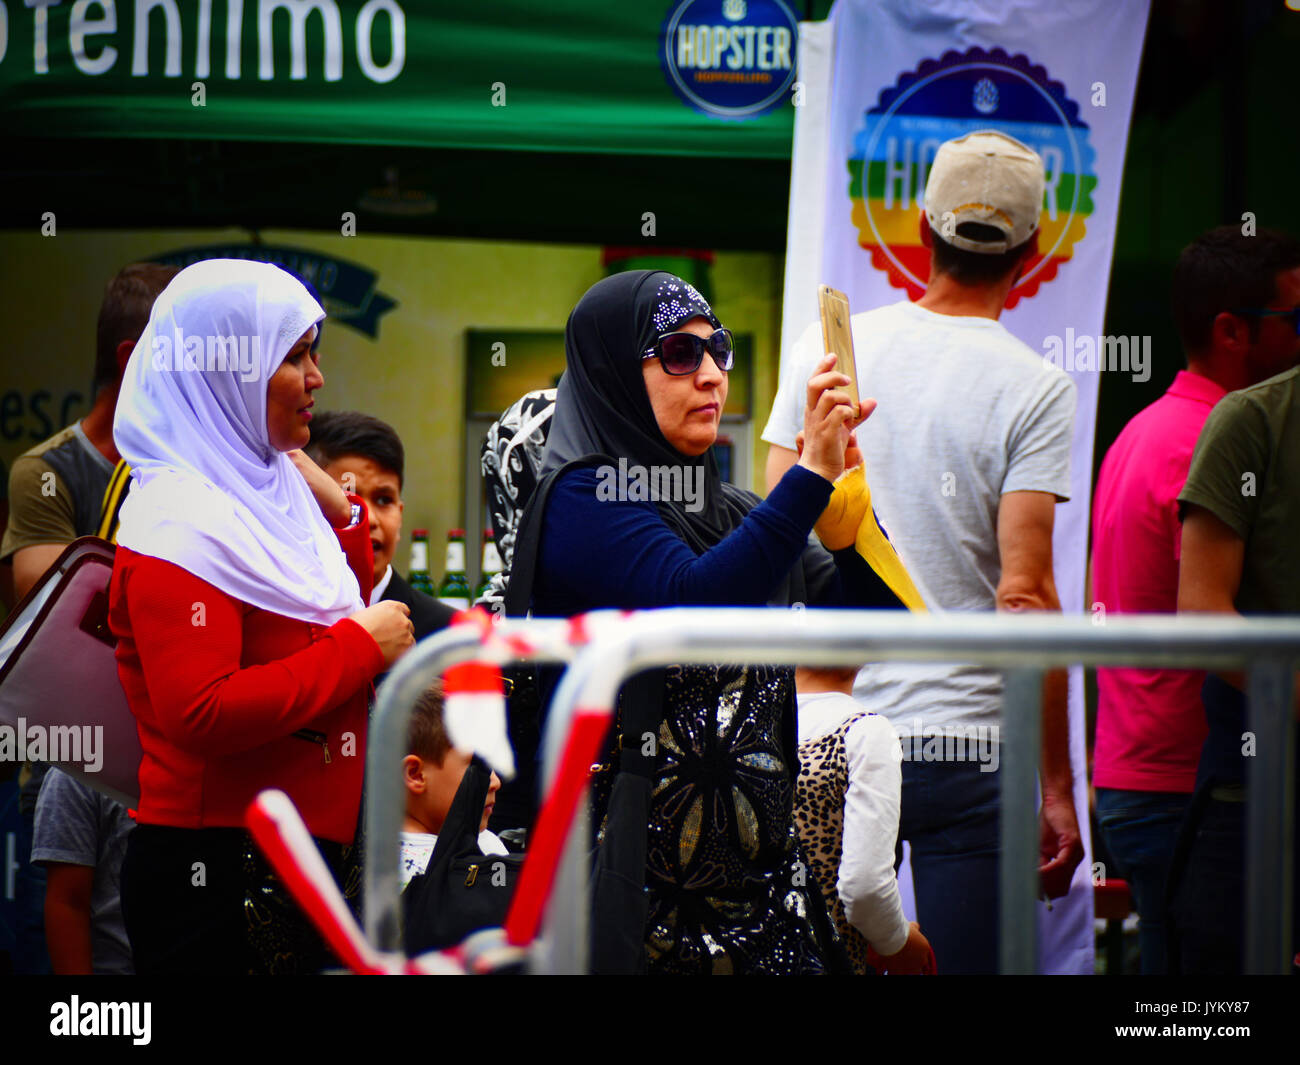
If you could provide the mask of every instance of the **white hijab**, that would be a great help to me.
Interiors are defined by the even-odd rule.
[[[285,454],[271,447],[267,425],[267,384],[295,343],[325,313],[298,280],[275,265],[241,260],[207,260],[184,268],[156,299],[148,323],[127,365],[114,420],[114,443],[132,468],[133,486],[122,508],[118,543],[134,551],[169,561],[246,604],[292,618],[328,625],[362,608],[358,583],[303,477]],[[237,338],[239,349],[224,344],[229,337]]]

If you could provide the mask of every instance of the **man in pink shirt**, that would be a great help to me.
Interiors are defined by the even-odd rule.
[[[1173,273],[1173,310],[1188,362],[1164,395],[1133,418],[1108,451],[1099,474],[1093,508],[1092,598],[1108,613],[1172,613],[1176,611],[1181,535],[1177,501],[1202,427],[1215,403],[1227,392],[1249,386],[1285,370],[1284,355],[1261,337],[1258,320],[1242,310],[1272,305],[1279,278],[1300,265],[1300,242],[1270,230],[1244,237],[1237,226],[1223,226],[1207,232],[1183,250]],[[1207,729],[1201,701],[1202,671],[1101,668],[1094,767],[1097,815],[1106,848],[1131,888],[1138,913],[1143,974],[1166,972],[1164,892],[1174,842],[1195,785],[1198,761]]]

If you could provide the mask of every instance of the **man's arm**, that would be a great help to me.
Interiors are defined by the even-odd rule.
[[[11,470],[9,485],[10,514],[2,549],[12,562],[15,601],[21,600],[55,560],[65,547],[77,537],[74,506],[66,482],[39,456],[24,456],[16,460]]]
[[[66,543],[52,543],[35,545],[19,549],[13,556],[13,578],[15,602],[21,600],[46,571],[51,566],[66,547]]]
[[[1179,613],[1237,613],[1235,602],[1240,585],[1244,565],[1245,541],[1208,508],[1188,503],[1183,524],[1177,607]],[[1216,674],[1239,690],[1245,690],[1245,675],[1240,671],[1226,671]]]
[[[1054,522],[1055,498],[1051,493],[1022,491],[1007,493],[1001,497],[998,515],[998,539],[1002,574],[997,589],[997,610],[1010,612],[1035,611],[1060,612],[1052,564],[1052,535]],[[1043,786],[1068,796],[1072,794],[1072,772],[1069,760],[1065,670],[1052,670],[1045,677],[1042,767]]]
[[[1245,554],[1245,541],[1209,509],[1193,504],[1187,504],[1183,526],[1177,607],[1179,612],[1237,613],[1235,601],[1240,586]]]
[[[1042,714],[1041,783],[1043,801],[1040,849],[1040,877],[1048,897],[1064,895],[1083,853],[1073,799],[1073,777],[1069,759],[1068,682],[1065,670],[1052,670],[1045,675]],[[1000,499],[997,531],[1002,573],[996,593],[998,611],[1060,611],[1052,565],[1052,536],[1056,498],[1050,492],[1020,491],[1005,493]]]
[[[767,424],[760,437],[770,444],[765,471],[766,490],[769,494],[788,469],[798,462],[795,438],[804,425],[807,402],[807,385],[821,356],[821,332],[819,322],[810,324],[783,359],[778,385]]]
[[[93,971],[91,924],[91,898],[95,871],[93,867],[60,862],[48,862],[44,915],[47,947],[54,973],[58,975],[90,975]]]
[[[798,456],[795,450],[771,443],[766,464],[766,489],[769,494],[791,466],[796,463]]]

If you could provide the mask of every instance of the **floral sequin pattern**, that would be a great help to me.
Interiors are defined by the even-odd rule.
[[[659,763],[655,776],[647,850],[647,884],[651,899],[647,943],[652,972],[821,972],[821,957],[808,925],[802,887],[798,883],[798,842],[792,814],[794,774],[783,751],[782,724],[794,695],[790,670],[762,667],[688,667],[668,668],[664,718],[659,733]]]
[[[651,316],[657,335],[673,331],[693,317],[702,316],[711,322],[715,328],[720,328],[719,322],[708,303],[695,287],[679,278],[674,277],[661,282],[655,293],[656,304]]]

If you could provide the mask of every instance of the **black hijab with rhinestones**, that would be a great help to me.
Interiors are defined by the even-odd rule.
[[[678,330],[692,318],[703,317],[716,329],[722,325],[700,293],[683,279],[662,271],[633,271],[609,276],[589,289],[572,312],[566,328],[566,372],[560,381],[544,466],[545,474],[585,456],[604,456],[615,464],[622,457],[629,465],[699,467],[703,470],[704,506],[699,512],[688,512],[683,501],[660,501],[656,505],[667,524],[699,553],[715,544],[730,532],[755,502],[755,497],[722,483],[712,449],[698,457],[686,457],[670,445],[660,430],[643,382],[642,356],[662,334]]]

